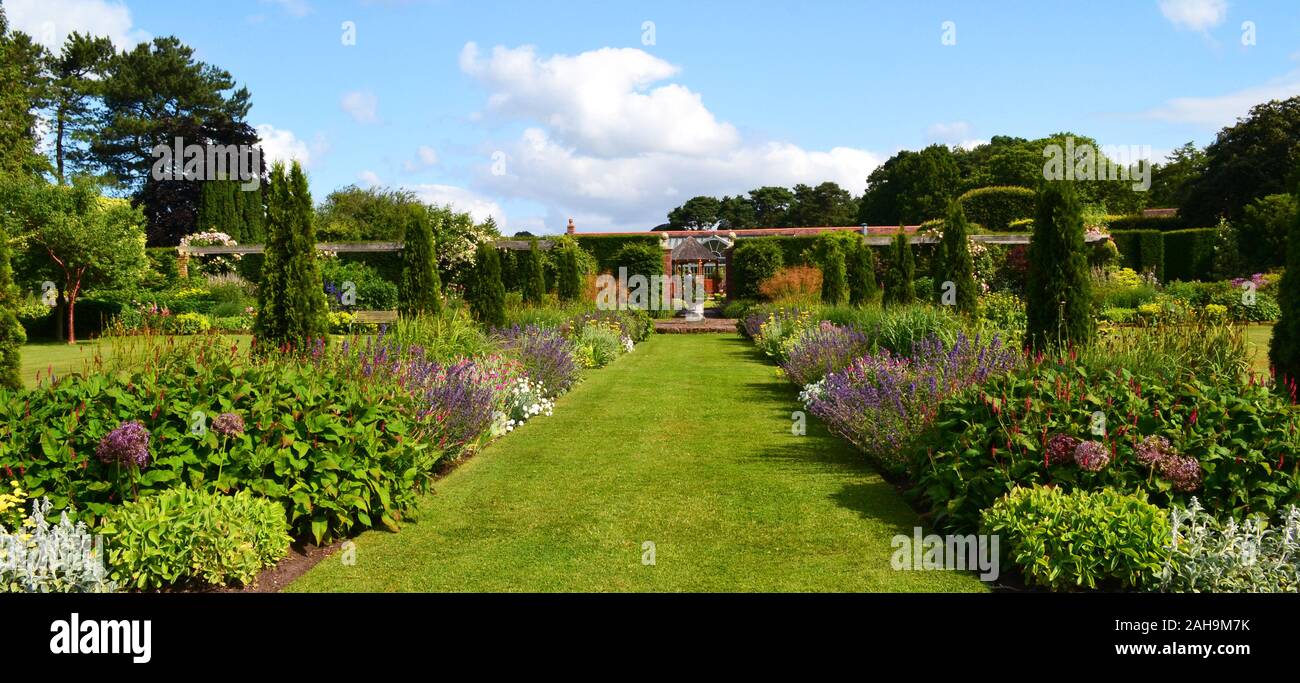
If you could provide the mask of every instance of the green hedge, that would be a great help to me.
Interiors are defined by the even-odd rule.
[[[595,258],[599,272],[615,272],[617,268],[616,255],[625,244],[647,244],[657,248],[659,244],[659,234],[653,233],[628,235],[583,235],[579,234],[573,236],[578,244]]]
[[[1029,188],[1014,186],[989,186],[968,191],[958,198],[968,220],[992,231],[1004,231],[1009,229],[1012,221],[1033,217],[1035,208],[1035,191]]]
[[[1180,280],[1185,281],[1209,279],[1213,277],[1214,250],[1216,242],[1217,228],[1194,228],[1164,232],[1164,268],[1165,276],[1162,280]]]
[[[1178,216],[1154,216],[1132,215],[1110,215],[1105,218],[1106,225],[1113,231],[1148,230],[1167,231],[1181,229],[1187,227],[1184,220]]]
[[[1164,234],[1157,230],[1131,230],[1129,231],[1112,231],[1112,236],[1121,256],[1123,265],[1141,273],[1148,269],[1152,270],[1161,281],[1165,281],[1165,255]]]

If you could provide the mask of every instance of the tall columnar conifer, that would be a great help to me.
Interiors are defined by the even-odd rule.
[[[960,202],[954,201],[949,204],[947,217],[944,226],[936,284],[942,297],[946,282],[952,282],[955,289],[955,306],[960,312],[968,314],[975,311],[978,299],[975,280],[973,263],[968,240],[969,226]]]
[[[1026,342],[1030,349],[1036,351],[1088,344],[1093,337],[1094,327],[1091,311],[1090,278],[1084,239],[1084,227],[1080,204],[1071,183],[1066,181],[1044,182],[1038,193],[1033,235],[1027,251],[1028,265],[1026,284],[1027,331]]]
[[[834,241],[827,244],[822,266],[823,273],[821,299],[824,304],[838,305],[844,303],[848,296],[848,291],[845,256],[839,244]]]
[[[545,299],[546,287],[543,259],[537,240],[533,238],[530,245],[523,275],[524,279],[523,288],[523,298],[526,303],[539,304]]]
[[[1300,391],[1300,350],[1300,213],[1291,219],[1287,237],[1285,271],[1279,284],[1278,301],[1281,311],[1280,317],[1272,332],[1269,350],[1269,361],[1276,374],[1277,386],[1289,395]]]
[[[557,292],[560,299],[564,301],[573,301],[580,298],[582,291],[582,283],[577,246],[569,243],[560,246],[555,252],[558,260],[558,275]]]
[[[300,352],[311,349],[314,344],[328,339],[329,326],[328,311],[321,274],[317,264],[316,242],[313,224],[313,208],[306,177],[297,161],[286,176],[283,164],[276,164],[272,172],[268,200],[268,223],[270,238],[267,245],[258,294],[259,302],[254,331],[260,349],[286,348]]]
[[[479,322],[490,328],[505,326],[505,291],[501,279],[500,259],[497,248],[490,242],[482,242],[477,247],[474,270],[470,286],[467,290],[471,312]]]
[[[422,205],[410,205],[408,209],[402,254],[403,268],[401,278],[400,311],[403,315],[412,316],[425,313],[437,314],[441,308],[441,285],[436,265],[435,239],[428,214]]]
[[[856,307],[873,302],[879,294],[879,286],[876,279],[875,270],[875,254],[865,240],[855,241],[845,256],[847,277],[850,303]]]
[[[10,249],[8,245],[8,235],[0,224],[0,387],[19,389],[22,385],[20,373],[20,355],[22,346],[26,341],[26,333],[16,317],[18,293],[14,283],[10,259]]]
[[[889,267],[889,276],[884,295],[884,301],[886,305],[904,305],[912,303],[916,299],[914,282],[915,276],[915,261],[907,236],[900,226],[900,231],[895,235]]]

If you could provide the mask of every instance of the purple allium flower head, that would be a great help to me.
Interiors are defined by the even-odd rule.
[[[1160,470],[1161,475],[1170,481],[1176,490],[1184,492],[1191,492],[1201,488],[1202,472],[1199,462],[1193,457],[1172,455],[1161,461]]]
[[[1075,452],[1081,442],[1079,438],[1064,434],[1056,434],[1049,439],[1046,446],[1047,455],[1046,459],[1049,465],[1060,465],[1074,462]]]
[[[244,432],[245,426],[243,418],[239,414],[230,412],[219,415],[213,422],[212,427],[213,431],[222,436],[227,437],[231,437],[239,435]]]
[[[1103,443],[1095,441],[1087,441],[1079,444],[1076,448],[1074,454],[1074,460],[1079,467],[1086,471],[1097,472],[1103,469],[1109,464],[1110,458],[1109,450]]]
[[[96,455],[103,463],[141,467],[145,467],[149,461],[149,446],[150,434],[140,421],[130,421],[121,424],[102,438],[96,449]]]
[[[1153,435],[1146,437],[1139,442],[1136,448],[1136,459],[1142,464],[1153,467],[1160,465],[1164,460],[1173,455],[1173,449],[1168,439],[1162,436]]]

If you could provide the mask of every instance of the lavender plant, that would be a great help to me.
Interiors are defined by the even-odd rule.
[[[581,371],[571,343],[556,329],[531,324],[523,327],[516,325],[501,332],[498,337],[504,350],[518,357],[527,376],[546,388],[549,398],[565,392],[578,381]]]
[[[781,366],[787,378],[801,386],[816,382],[830,373],[842,370],[854,360],[870,353],[871,345],[867,335],[854,328],[837,325],[828,321],[823,321],[818,325],[804,329],[789,347],[787,357]]]
[[[896,472],[903,470],[905,447],[935,418],[938,405],[945,399],[996,374],[1003,374],[1017,366],[1021,357],[1017,351],[1004,347],[997,337],[986,343],[961,333],[950,346],[935,336],[916,344],[911,358],[895,356],[886,349],[856,360],[842,370],[828,374],[819,389],[805,392],[806,407],[836,432],[876,459],[888,470]]]

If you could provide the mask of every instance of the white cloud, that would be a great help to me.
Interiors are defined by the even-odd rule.
[[[353,91],[345,94],[340,101],[340,106],[356,121],[363,124],[378,123],[378,98],[372,93],[361,91]]]
[[[358,175],[358,179],[363,187],[367,188],[381,186],[382,182],[379,176],[374,172],[370,170],[364,170]]]
[[[1159,0],[1159,8],[1164,17],[1177,27],[1197,31],[1205,31],[1222,23],[1226,17],[1228,6],[1226,0]]]
[[[296,17],[302,17],[312,12],[312,6],[305,0],[262,0],[262,2],[276,5],[280,7],[287,13]]]
[[[466,43],[460,55],[460,68],[489,88],[488,111],[503,116],[530,119],[543,123],[563,142],[591,155],[613,157],[642,153],[666,152],[701,156],[732,149],[740,140],[735,127],[718,121],[703,104],[699,95],[678,84],[650,86],[678,74],[678,67],[636,48],[603,48],[574,56],[558,55],[540,59],[531,45],[517,48],[494,47],[490,58],[482,58],[475,42]]]
[[[1215,129],[1234,124],[1238,118],[1246,115],[1252,106],[1276,99],[1286,99],[1300,94],[1300,69],[1264,85],[1254,86],[1221,95],[1205,97],[1185,97],[1168,100],[1164,105],[1141,113],[1140,117],[1168,122],[1193,124]]]
[[[970,124],[964,121],[958,121],[949,123],[936,123],[929,126],[926,131],[926,136],[929,141],[949,144],[953,144],[963,139],[967,139],[970,134]]]
[[[32,36],[35,41],[52,50],[59,50],[70,33],[77,32],[110,38],[119,49],[129,48],[141,42],[151,40],[150,34],[134,27],[130,9],[122,2],[115,0],[4,0],[4,9],[11,26]]]
[[[509,153],[504,175],[482,175],[480,184],[496,193],[532,199],[567,213],[586,216],[584,223],[594,228],[647,229],[662,222],[668,210],[695,195],[739,194],[763,185],[789,186],[834,181],[857,195],[864,191],[866,176],[884,159],[864,150],[840,147],[825,152],[805,150],[793,144],[776,142],[747,146],[707,158],[673,154],[651,154],[610,159],[585,155],[549,139],[543,129],[529,128]],[[686,188],[683,192],[668,192],[673,188]]]
[[[763,185],[814,184],[832,180],[857,195],[864,190],[866,177],[884,158],[867,150],[839,147],[826,151],[807,150],[786,141],[744,141],[733,125],[718,120],[702,103],[700,96],[678,85],[654,85],[679,73],[675,66],[639,50],[604,48],[571,56],[539,57],[530,46],[513,49],[495,47],[490,58],[481,59],[477,46],[469,42],[461,53],[461,69],[482,82],[489,90],[488,109],[491,113],[534,122],[515,142],[499,146],[506,154],[503,173],[492,173],[488,162],[474,186],[494,195],[532,200],[546,207],[547,220],[580,219],[585,229],[647,229],[664,221],[667,211],[694,195],[738,194]]]
[[[420,146],[417,150],[415,159],[405,161],[403,165],[404,169],[408,172],[416,172],[428,169],[438,163],[438,156],[436,152],[432,147],[426,146]]]
[[[260,146],[263,152],[264,161],[269,165],[278,161],[288,164],[294,160],[298,160],[304,168],[311,168],[314,156],[312,147],[295,135],[292,131],[285,129],[278,129],[270,124],[260,124],[254,127],[261,140]],[[322,145],[318,145],[318,151]]]
[[[440,205],[451,204],[456,210],[468,212],[476,222],[482,222],[489,216],[493,217],[499,227],[503,228],[507,225],[506,216],[500,205],[496,202],[464,188],[454,186],[437,184],[418,184],[403,187],[413,192],[421,201],[431,204]]]

